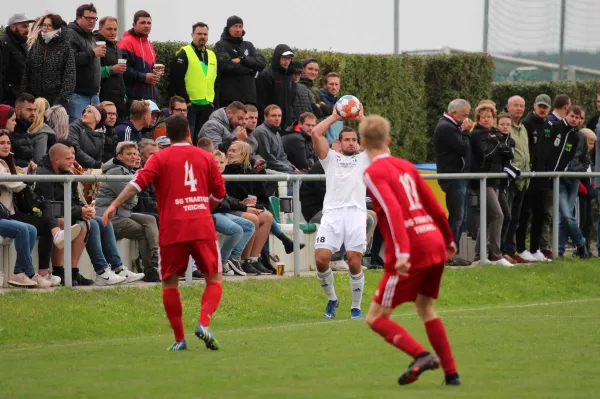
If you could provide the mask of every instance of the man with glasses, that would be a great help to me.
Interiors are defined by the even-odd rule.
[[[70,98],[68,103],[67,110],[71,122],[80,118],[85,108],[89,105],[96,105],[100,102],[98,94],[100,90],[101,80],[101,71],[100,58],[106,56],[106,41],[100,41],[96,42],[92,33],[98,19],[97,15],[97,11],[94,5],[90,3],[79,6],[76,12],[76,20],[68,24],[67,34],[67,38],[72,47],[75,56],[76,72],[76,83],[74,93]]]
[[[188,113],[189,109],[186,101],[183,97],[177,96],[172,96],[169,102],[168,115],[164,115],[159,118],[153,131],[153,141],[160,137],[167,137],[166,130],[166,126],[165,122],[168,117],[174,114],[178,114],[184,117],[188,117]],[[191,131],[188,127],[188,139],[191,143],[192,140]]]
[[[117,109],[114,103],[108,101],[104,101],[99,104],[98,108],[105,111],[107,116],[106,115],[104,138],[104,145],[102,159],[103,164],[108,162],[108,161],[116,156],[116,149],[118,142],[118,138],[115,132],[115,126],[117,122]]]
[[[192,43],[181,48],[172,64],[170,74],[175,94],[184,98],[189,109],[187,114],[194,145],[197,143],[198,133],[202,127],[207,121],[213,110],[218,107],[218,97],[219,87],[217,71],[217,59],[214,52],[206,48],[209,28],[204,22],[198,22],[192,26]]]
[[[118,22],[116,18],[111,16],[104,16],[99,23],[99,30],[93,33],[96,42],[106,42],[106,55],[100,59],[101,67],[101,79],[100,102],[108,101],[115,104],[118,114],[122,116],[126,115],[125,96],[126,89],[123,76],[127,67],[121,51],[116,45],[118,30]]]

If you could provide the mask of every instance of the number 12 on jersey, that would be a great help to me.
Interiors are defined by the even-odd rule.
[[[399,179],[400,182],[403,186],[409,202],[410,208],[409,206],[409,211],[417,210],[422,208],[420,201],[418,192],[416,188],[416,184],[414,180],[410,174],[406,173],[401,175]]]
[[[192,164],[188,163],[188,161],[186,161],[184,167],[185,167],[185,171],[184,186],[189,186],[191,192],[196,192],[197,190],[197,181],[194,177],[194,173]]]

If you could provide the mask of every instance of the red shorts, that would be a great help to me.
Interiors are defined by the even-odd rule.
[[[409,276],[401,276],[387,272],[384,273],[376,291],[374,298],[375,302],[385,307],[394,308],[403,303],[408,302],[415,302],[418,294],[436,299],[438,298],[441,279],[444,269],[444,263],[422,268],[409,272]]]
[[[188,268],[189,256],[191,255],[195,261],[198,268],[205,277],[210,277],[215,274],[222,272],[222,266],[218,241],[208,240],[197,240],[193,241],[188,241],[159,247],[159,265],[161,273],[161,277],[163,280],[175,274],[183,276]]]

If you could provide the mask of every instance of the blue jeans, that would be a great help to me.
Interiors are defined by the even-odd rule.
[[[81,118],[84,110],[89,105],[98,105],[100,101],[98,95],[90,96],[86,96],[74,93],[70,97],[67,107],[67,112],[69,116],[69,121],[70,123]]]
[[[109,223],[107,227],[103,226],[101,217],[98,216],[89,220],[91,229],[90,230],[88,240],[86,244],[86,249],[96,272],[101,271],[108,267],[115,269],[123,265],[123,263],[119,255],[112,223]]]
[[[215,223],[215,228],[217,232],[223,234],[225,238],[220,249],[221,253],[221,260],[226,261],[232,256],[238,260],[246,244],[254,232],[254,224],[250,221],[234,215],[221,213],[213,213],[213,219]]]
[[[448,219],[454,238],[455,243],[458,249],[462,234],[467,228],[467,215],[468,203],[467,199],[468,187],[468,180],[445,180],[438,183],[446,195],[446,204],[449,214]]]
[[[574,210],[576,198],[578,193],[579,179],[573,179],[565,182],[561,181],[559,188],[559,213],[560,217],[559,222],[559,255],[564,253],[568,237],[570,237],[574,245],[579,247],[585,244],[585,241],[574,216]]]
[[[35,270],[33,266],[31,254],[35,246],[37,235],[37,229],[32,225],[14,220],[0,219],[0,236],[14,239],[14,243],[17,254],[14,270],[14,274],[23,273],[30,277],[35,274]]]

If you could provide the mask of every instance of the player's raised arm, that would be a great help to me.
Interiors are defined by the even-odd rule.
[[[342,120],[342,119],[337,112],[334,106],[334,110],[332,115],[322,121],[313,128],[312,134],[312,139],[313,145],[315,152],[320,160],[322,160],[326,158],[329,151],[329,144],[325,136],[325,134],[330,127],[336,122]]]

